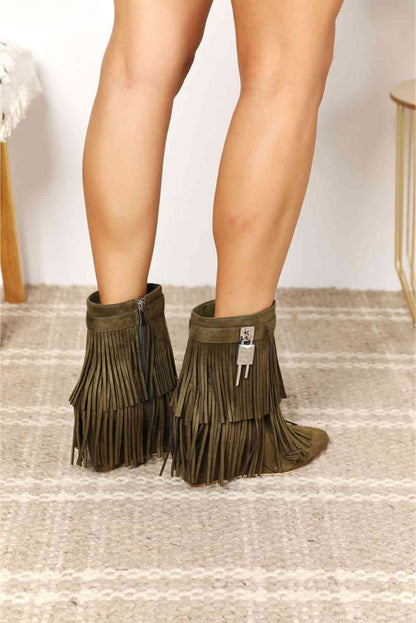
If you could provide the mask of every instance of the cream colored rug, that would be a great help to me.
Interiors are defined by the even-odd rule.
[[[2,564],[3,623],[112,623],[193,622],[272,623],[412,622],[415,610],[414,367],[413,327],[401,293],[294,289],[282,290],[278,297],[277,347],[289,398],[281,404],[288,419],[327,428],[332,440],[327,452],[310,466],[288,475],[235,481],[226,487],[191,489],[180,480],[158,475],[160,461],[143,467],[100,474],[70,465],[72,414],[67,399],[80,371],[85,340],[84,301],[89,288],[30,287],[25,305],[2,305],[2,485],[3,545]],[[166,288],[167,316],[179,368],[185,348],[189,309],[212,295],[212,288]]]

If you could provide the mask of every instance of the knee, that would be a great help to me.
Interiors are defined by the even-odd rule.
[[[115,88],[132,90],[147,89],[159,92],[173,98],[178,93],[192,65],[196,49],[187,49],[180,46],[175,49],[166,50],[149,47],[141,50],[132,49],[123,44],[110,42],[102,63],[100,81]]]
[[[319,107],[324,91],[328,74],[333,60],[334,40],[334,24],[327,32],[325,37],[310,37],[308,41],[296,42],[260,55],[253,55],[253,60],[241,65],[241,85],[242,93],[256,93],[280,106],[286,102],[296,110],[297,104],[302,109],[306,107],[310,110],[315,110]]]

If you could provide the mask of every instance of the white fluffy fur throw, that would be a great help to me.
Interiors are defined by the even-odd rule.
[[[0,141],[4,142],[10,135],[12,131],[24,117],[29,106],[34,97],[42,90],[37,76],[36,69],[31,53],[13,43],[0,41]]]

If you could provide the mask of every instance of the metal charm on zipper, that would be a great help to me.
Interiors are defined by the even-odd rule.
[[[242,327],[240,330],[240,334],[237,357],[237,371],[236,386],[239,386],[243,366],[245,366],[245,373],[244,377],[248,378],[250,366],[253,365],[255,349],[254,339],[255,327],[252,326],[248,327]]]

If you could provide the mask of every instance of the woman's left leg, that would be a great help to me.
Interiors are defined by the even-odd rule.
[[[294,230],[308,180],[315,139],[317,113],[332,55],[335,18],[342,0],[233,0],[242,88],[226,142],[220,170],[214,210],[214,232],[218,255],[217,299],[197,306],[191,314],[189,339],[178,384],[172,400],[174,412],[172,441],[173,471],[193,485],[227,481],[239,476],[286,472],[306,465],[325,449],[329,438],[323,430],[301,426],[285,421],[279,405],[285,394],[281,378],[274,341],[275,309],[272,303],[277,282]]]
[[[271,304],[297,221],[308,182],[315,142],[317,115],[333,53],[336,17],[342,5],[341,0],[233,0],[241,84],[241,93],[229,130],[220,167],[214,210],[214,233],[218,257],[216,317],[260,312]]]

